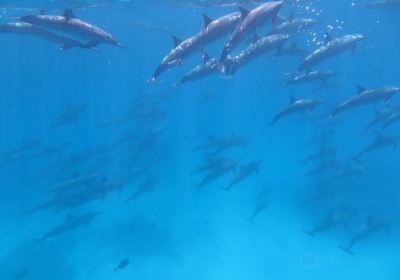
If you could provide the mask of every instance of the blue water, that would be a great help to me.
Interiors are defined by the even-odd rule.
[[[21,15],[38,14],[41,7],[48,14],[61,14],[65,8],[73,8],[78,18],[105,29],[128,48],[124,50],[104,43],[98,46],[99,52],[82,49],[59,51],[57,44],[36,38],[0,33],[1,56],[0,133],[0,191],[0,279],[66,279],[282,279],[399,279],[399,153],[395,145],[369,153],[357,161],[353,158],[377,137],[379,125],[364,134],[363,130],[378,110],[387,106],[382,102],[358,108],[331,118],[326,115],[339,103],[355,95],[357,84],[369,89],[399,84],[400,9],[365,9],[365,1],[286,1],[279,13],[287,18],[292,10],[295,16],[318,19],[319,23],[311,29],[297,34],[284,47],[289,47],[293,41],[311,51],[321,47],[327,29],[333,37],[357,33],[367,36],[352,54],[347,51],[315,67],[319,70],[333,70],[339,73],[325,88],[314,85],[285,86],[285,82],[300,63],[300,58],[262,56],[239,70],[231,79],[218,74],[178,87],[177,83],[185,73],[202,61],[199,52],[161,76],[154,86],[146,82],[162,59],[173,48],[171,34],[184,39],[196,34],[203,26],[202,12],[214,18],[237,10],[235,1],[101,1],[6,1],[0,3],[0,23],[15,22]],[[58,197],[51,189],[67,181],[96,175],[95,183],[82,186],[78,190],[95,190],[107,184],[122,182],[123,186],[86,202],[79,201],[69,208],[59,204],[31,213],[32,208]],[[241,160],[236,168],[199,190],[196,186],[207,173],[190,173],[208,158],[220,158]],[[305,177],[320,162],[300,163],[321,148],[321,140],[307,146],[308,141],[330,129],[334,131],[324,141],[336,150],[334,168]],[[270,122],[277,113],[288,105],[290,96],[323,100],[324,104],[312,111],[285,118],[272,126]],[[369,216],[387,221],[390,227],[377,230],[353,247],[354,255],[350,255],[337,247],[347,245]],[[346,221],[312,237],[304,233],[342,207],[351,208],[352,215]],[[246,145],[221,151],[197,149],[212,135],[222,140],[234,136],[249,141]],[[42,240],[45,234],[58,227],[91,212],[99,213],[91,222]],[[227,192],[223,190],[240,171],[240,166],[262,159],[261,168]],[[349,164],[361,168],[361,174],[327,183]],[[74,120],[52,127],[62,113],[77,107],[84,106]],[[218,56],[229,35],[205,48],[212,58]],[[333,186],[341,190],[301,206],[302,202]],[[254,209],[263,199],[268,201],[268,207],[249,222]],[[143,195],[128,202],[128,198],[143,186],[148,187]],[[385,130],[384,135],[397,135],[400,126],[395,124]],[[272,24],[268,24],[257,33],[265,37]],[[113,271],[126,258],[130,264],[117,271]],[[33,147],[16,152],[30,141],[36,141]],[[246,39],[233,53],[237,53],[249,45]],[[397,96],[389,100],[393,107],[400,103]],[[247,8],[255,8],[255,4],[243,3]],[[53,148],[56,152],[43,154]]]

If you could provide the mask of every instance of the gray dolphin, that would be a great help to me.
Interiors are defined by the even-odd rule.
[[[299,32],[306,31],[310,29],[315,25],[319,23],[318,21],[314,19],[304,18],[295,18],[293,14],[294,13],[291,13],[288,20],[276,25],[273,25],[270,34],[293,34]]]
[[[242,15],[242,20],[240,24],[236,27],[232,34],[230,38],[226,43],[221,54],[219,62],[221,63],[225,60],[229,53],[247,37],[251,35],[256,29],[267,23],[271,20],[275,19],[284,1],[272,1],[270,2],[266,2],[251,10],[241,7],[239,7],[240,11]]]
[[[327,82],[329,78],[336,76],[338,73],[334,71],[326,70],[322,71],[308,71],[304,73],[299,74],[295,76],[286,82],[286,85],[295,85],[311,83],[319,83],[323,84]]]
[[[373,1],[366,4],[365,6],[366,8],[383,9],[391,9],[400,8],[400,0],[376,0],[378,1]]]
[[[252,174],[257,173],[259,172],[259,168],[262,163],[261,159],[257,161],[254,161],[247,164],[243,164],[240,169],[238,173],[229,184],[226,188],[225,188],[222,190],[228,191],[235,185],[241,182],[245,179],[252,175]]]
[[[359,153],[354,159],[358,162],[364,155],[374,151],[390,147],[393,147],[395,150],[400,142],[400,136],[388,136],[380,134],[379,134],[373,142],[362,150]]]
[[[203,51],[202,54],[203,63],[199,65],[198,65],[186,74],[183,77],[177,85],[181,85],[185,83],[199,80],[216,73],[220,72],[217,66],[219,61],[215,58],[210,58],[207,53]]]
[[[358,86],[358,95],[354,96],[340,104],[335,108],[331,114],[333,116],[345,111],[351,110],[358,107],[367,105],[372,103],[376,103],[382,101],[388,102],[394,95],[400,92],[400,87],[396,86],[386,86],[381,88],[371,89],[366,89],[362,86]]]
[[[119,43],[111,34],[100,28],[94,25],[79,19],[75,15],[72,10],[66,10],[63,15],[58,16],[56,15],[28,15],[20,17],[21,22],[22,21],[53,32],[60,32],[66,35],[66,36],[75,38],[87,47],[90,48],[96,47],[98,44],[105,43],[123,48],[127,48]]]
[[[379,231],[384,229],[388,234],[389,230],[389,221],[388,221],[384,219],[378,219],[374,218],[371,216],[369,216],[366,222],[361,226],[359,230],[346,247],[342,246],[338,246],[339,248],[343,250],[347,253],[351,255],[355,255],[352,249],[355,245],[369,237],[373,234],[379,232]]]
[[[198,183],[196,185],[200,190],[210,183],[227,174],[236,170],[237,166],[241,160],[240,159],[238,160],[231,160],[223,162],[224,163],[220,165],[215,169],[210,172]]]
[[[272,124],[274,124],[282,118],[292,114],[305,112],[314,110],[317,106],[321,105],[323,102],[319,100],[305,99],[301,100],[291,96],[290,100],[290,104],[276,115],[273,119],[271,123]]]
[[[84,44],[77,40],[57,34],[47,30],[28,23],[8,23],[0,25],[0,33],[10,33],[19,35],[30,36],[56,43],[61,45],[60,50],[68,50],[75,47],[84,48],[93,50],[98,51],[93,46],[89,46]]]
[[[400,112],[400,108],[394,108],[390,106],[385,106],[384,108],[376,112],[374,117],[373,118],[366,126],[364,130],[364,133],[367,133],[372,127],[376,126],[381,123],[386,123],[392,116],[395,112]]]
[[[392,113],[389,117],[384,123],[381,129],[381,131],[385,130],[388,127],[396,123],[399,123],[400,121],[400,111],[395,111],[397,112]]]
[[[89,226],[93,219],[101,213],[95,212],[91,212],[93,213],[88,213],[81,216],[74,218],[76,217],[69,216],[67,220],[63,223],[51,230],[47,233],[41,238],[40,237],[39,241],[47,240],[45,239],[53,238],[71,231],[83,226]]]
[[[184,59],[207,46],[209,44],[226,35],[234,29],[239,22],[241,17],[241,13],[235,12],[221,17],[217,19],[213,20],[208,16],[204,14],[204,28],[197,34],[183,41],[173,36],[174,47],[164,58],[156,69],[151,78],[146,82],[151,83],[155,83],[157,79],[161,74],[174,66],[182,64]]]
[[[337,38],[332,38],[328,33],[326,36],[325,44],[306,57],[300,65],[297,70],[302,71],[306,69],[309,69],[314,66],[321,63],[330,58],[336,55],[345,51],[350,50],[354,53],[358,43],[366,37],[360,34],[355,34],[347,35]]]
[[[283,45],[290,37],[289,35],[285,34],[275,34],[277,35],[272,35],[265,37],[260,38],[256,37],[254,41],[251,45],[236,56],[228,56],[222,64],[226,67],[225,71],[227,75],[232,75],[241,67],[246,65],[258,57],[272,49],[277,49]]]
[[[328,216],[319,224],[314,227],[310,230],[301,230],[305,233],[313,237],[318,233],[326,232],[327,231],[335,227],[340,225],[345,226],[347,222],[352,215],[354,213],[352,213],[346,209],[341,209],[338,211],[334,211],[330,212]]]

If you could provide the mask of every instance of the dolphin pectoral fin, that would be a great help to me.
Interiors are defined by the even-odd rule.
[[[85,44],[82,44],[82,47],[85,48],[91,49],[97,46],[99,43],[98,41],[91,41]]]

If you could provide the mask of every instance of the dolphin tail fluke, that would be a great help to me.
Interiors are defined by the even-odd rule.
[[[156,84],[156,78],[154,77],[152,77],[146,81],[148,84],[154,84],[152,85]]]
[[[342,249],[344,251],[349,254],[349,255],[354,256],[354,252],[351,251],[351,248],[347,247],[344,247],[339,245],[338,248]]]

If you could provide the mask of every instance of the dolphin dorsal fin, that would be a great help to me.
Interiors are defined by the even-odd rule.
[[[257,42],[261,37],[256,33],[255,33],[251,41],[253,43]]]
[[[330,42],[331,42],[333,38],[332,37],[329,33],[326,33],[325,38],[325,45],[326,45]]]
[[[72,18],[76,18],[75,14],[74,13],[72,10],[73,9],[68,9],[64,11],[63,16],[68,20]]]
[[[176,47],[183,42],[182,41],[182,40],[176,37],[177,36],[172,36],[173,41],[174,45],[174,47]]]
[[[209,55],[203,50],[202,50],[201,54],[203,62],[203,63],[207,63],[210,59]]]
[[[250,13],[250,10],[241,6],[238,7],[238,8],[240,11],[241,12],[242,20]]]
[[[297,50],[298,48],[298,46],[296,42],[293,42],[291,46],[292,51],[293,50]]]
[[[297,98],[293,96],[291,96],[290,99],[290,104],[292,104],[297,101],[298,101],[298,98]]]
[[[294,13],[295,12],[291,11],[289,17],[289,21],[293,21],[294,17]]]
[[[365,87],[364,87],[360,85],[358,85],[357,88],[357,93],[360,94],[365,91],[366,91]]]
[[[204,26],[205,28],[213,21],[211,17],[210,17],[206,14],[204,12],[203,16],[204,22]]]

